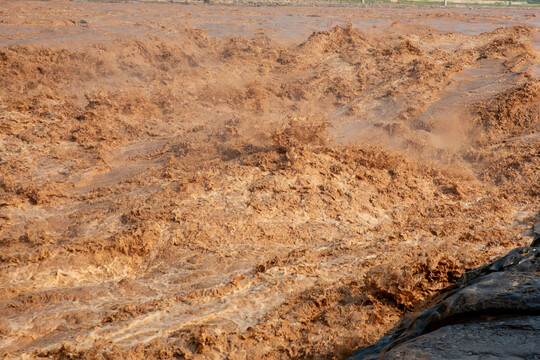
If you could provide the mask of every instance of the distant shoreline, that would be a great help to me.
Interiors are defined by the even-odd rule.
[[[278,6],[307,7],[364,7],[368,8],[389,7],[404,7],[443,8],[465,7],[474,8],[507,8],[509,7],[526,9],[540,7],[540,2],[537,4],[531,4],[524,1],[512,1],[510,6],[507,1],[492,0],[488,1],[483,0],[471,1],[461,0],[449,1],[446,7],[443,1],[421,0],[416,0],[404,1],[400,0],[392,1],[372,1],[366,0],[366,4],[362,4],[361,0],[272,0],[268,1],[264,0],[162,0],[69,0],[73,2],[117,3],[159,3],[168,4],[172,3],[190,5],[220,5],[243,6],[255,6],[253,7],[267,6],[271,7]]]

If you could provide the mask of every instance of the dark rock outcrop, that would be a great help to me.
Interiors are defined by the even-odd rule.
[[[418,316],[404,321],[387,335],[371,346],[357,350],[350,356],[351,360],[370,359],[535,359],[540,359],[540,223],[534,227],[534,240],[531,246],[517,248],[505,256],[491,263],[466,273],[458,281],[455,286],[438,298],[433,306]]]

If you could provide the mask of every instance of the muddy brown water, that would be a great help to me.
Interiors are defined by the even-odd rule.
[[[222,358],[346,358],[355,348],[373,343],[408,312],[469,270],[530,241],[527,231],[538,214],[539,139],[538,20],[534,10],[527,9],[262,7],[5,1],[0,4],[0,289],[0,353],[7,358],[29,357]]]
[[[349,23],[358,28],[385,28],[397,21],[417,27],[427,27],[441,31],[473,35],[503,27],[524,24],[540,27],[540,22],[535,9],[477,9],[465,8],[439,9],[380,8],[370,9],[362,8],[286,7],[264,6],[254,7],[232,6],[201,6],[174,4],[118,4],[106,3],[62,4],[65,10],[56,13],[47,3],[33,2],[20,3],[7,1],[4,6],[0,26],[5,34],[0,45],[31,44],[52,44],[64,42],[74,45],[78,42],[96,39],[113,39],[118,36],[146,36],[151,33],[166,35],[178,26],[187,24],[204,30],[209,36],[220,37],[233,35],[250,37],[259,32],[264,32],[266,36],[283,43],[293,43],[301,41],[315,31],[326,30],[337,25],[345,25]],[[87,21],[87,24],[80,24],[81,20]],[[31,8],[34,12],[24,11]],[[48,17],[49,11],[53,16]]]

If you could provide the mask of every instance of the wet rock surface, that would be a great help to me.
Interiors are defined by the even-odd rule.
[[[383,358],[402,359],[424,359],[428,358],[443,359],[538,359],[538,345],[540,341],[540,321],[538,316],[526,316],[505,318],[487,321],[471,322],[447,326],[408,342],[384,354]]]
[[[455,286],[435,300],[435,305],[415,318],[405,320],[387,335],[371,346],[358,350],[351,355],[350,359],[394,359],[398,358],[447,359],[476,359],[483,358],[526,359],[540,359],[540,261],[539,250],[540,228],[537,224],[534,228],[534,240],[531,246],[517,248],[505,256],[491,263],[468,272],[459,279]]]

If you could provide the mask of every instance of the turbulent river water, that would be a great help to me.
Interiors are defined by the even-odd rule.
[[[538,219],[540,81],[538,77],[538,18],[533,9],[261,7],[203,5],[1,1],[0,6],[0,314],[0,352],[4,357],[51,358],[345,358],[356,348],[373,343],[408,312],[470,270],[531,241],[528,230]]]

